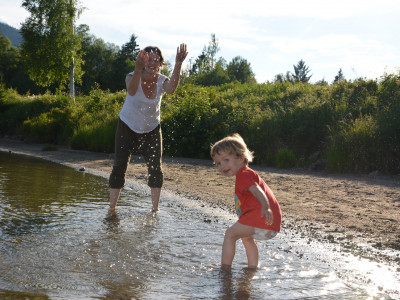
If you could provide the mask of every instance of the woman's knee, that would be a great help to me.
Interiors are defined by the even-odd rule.
[[[109,187],[112,188],[117,189],[121,189],[125,184],[125,178],[127,167],[127,163],[126,166],[123,164],[117,165],[119,164],[114,164],[112,171],[109,177]]]

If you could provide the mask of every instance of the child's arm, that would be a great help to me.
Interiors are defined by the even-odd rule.
[[[248,189],[258,201],[261,205],[261,218],[265,216],[266,218],[266,224],[270,224],[269,225],[273,223],[273,215],[269,205],[269,202],[267,197],[263,190],[257,185],[252,185],[252,186],[248,188]]]

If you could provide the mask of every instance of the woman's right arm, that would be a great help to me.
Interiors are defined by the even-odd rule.
[[[147,60],[148,60],[148,53],[143,50],[141,50],[136,60],[135,69],[133,75],[127,75],[125,80],[126,82],[126,87],[128,94],[132,96],[136,94],[139,85],[140,79],[142,72]]]
[[[140,79],[141,73],[141,71],[136,70],[136,67],[135,70],[133,74],[129,74],[127,75],[125,80],[126,82],[126,87],[128,94],[132,96],[136,94],[138,87]]]

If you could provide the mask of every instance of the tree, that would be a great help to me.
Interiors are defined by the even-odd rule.
[[[209,72],[213,70],[215,66],[216,62],[216,54],[220,49],[218,45],[218,41],[215,36],[215,34],[211,34],[211,40],[208,46],[203,48],[202,53],[198,56],[193,65],[191,71],[190,70],[191,75],[195,75],[199,74],[203,72]]]
[[[293,83],[294,81],[294,79],[290,71],[287,71],[286,75],[285,75],[282,73],[275,75],[274,82],[277,83],[289,82]]]
[[[15,47],[11,45],[11,42],[8,37],[0,35],[0,82],[4,82],[8,86],[10,81],[15,75],[18,70],[18,66],[20,55],[19,50]]]
[[[302,60],[300,60],[297,65],[293,65],[294,69],[294,73],[292,73],[293,78],[295,82],[301,82],[306,83],[309,81],[312,76],[313,75],[307,76],[310,71],[308,67],[306,66],[304,61]]]
[[[220,59],[215,65],[213,69],[211,71],[207,72],[203,72],[198,75],[196,79],[196,84],[202,85],[205,86],[215,86],[223,84],[230,82],[229,77],[225,69],[224,68],[224,63],[223,59]]]
[[[41,86],[46,87],[56,84],[59,89],[64,89],[67,85],[69,80],[71,97],[74,97],[73,91],[74,81],[81,82],[82,71],[81,66],[82,63],[81,42],[79,35],[75,33],[75,20],[83,10],[78,5],[78,0],[24,0],[22,6],[30,12],[31,16],[22,24],[21,31],[24,40],[21,46],[21,52],[29,77]]]
[[[0,82],[3,82],[7,88],[12,88],[17,90],[21,94],[25,94],[29,92],[38,93],[40,92],[40,88],[33,82],[29,79],[21,62],[21,55],[19,49],[11,45],[11,41],[5,36],[0,35]]]
[[[228,64],[227,68],[227,72],[231,82],[236,80],[242,83],[256,83],[255,75],[252,71],[250,64],[247,60],[239,56],[237,56]]]
[[[345,78],[343,74],[342,69],[340,68],[338,73],[335,77],[333,82],[335,83],[336,82],[340,81],[345,80]]]
[[[101,39],[94,36],[89,33],[89,27],[86,25],[81,25],[77,28],[77,32],[80,36],[82,43],[81,51],[84,53],[82,57],[85,63],[82,66],[83,73],[82,78],[82,84],[78,87],[79,91],[88,94],[96,84],[102,89],[109,89],[113,81],[112,67],[118,56],[120,50],[118,46],[110,43],[106,43]]]
[[[133,33],[130,38],[129,42],[125,43],[122,47],[120,51],[120,56],[126,59],[130,59],[132,61],[136,61],[136,59],[140,51],[139,45],[137,43],[137,35],[136,37]]]
[[[135,62],[138,55],[140,51],[140,49],[136,41],[137,37],[132,33],[130,40],[122,46],[121,50],[118,53],[116,58],[113,63],[112,68],[112,73],[113,81],[110,86],[110,90],[113,91],[121,90],[126,88],[125,79],[126,75],[134,70]]]

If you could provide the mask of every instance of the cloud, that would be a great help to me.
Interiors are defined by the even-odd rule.
[[[82,0],[81,5],[87,7],[76,23],[89,25],[91,33],[97,37],[120,46],[129,41],[131,35],[136,34],[140,48],[151,44],[160,46],[167,60],[174,61],[177,46],[183,42],[188,44],[189,58],[196,58],[211,39],[211,34],[216,34],[221,51],[217,53],[217,57],[221,56],[229,62],[234,57],[239,55],[250,62],[253,70],[261,81],[272,79],[277,73],[284,73],[301,59],[305,59],[314,74],[313,78],[334,77],[340,67],[353,75],[366,76],[378,72],[382,73],[385,66],[396,66],[400,60],[398,53],[399,41],[393,38],[399,25],[400,6],[397,0],[340,0],[332,1],[308,0],[299,1],[295,0],[244,0],[204,0],[195,3],[185,0],[173,0],[168,2],[156,0],[150,2],[135,0],[116,0],[112,2],[93,0]],[[19,27],[29,13],[13,0],[2,0],[2,7],[0,19],[15,27]]]

